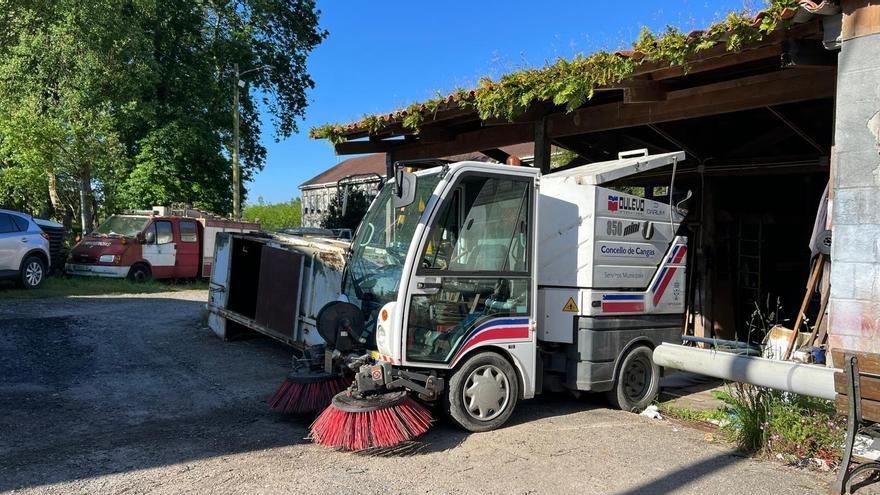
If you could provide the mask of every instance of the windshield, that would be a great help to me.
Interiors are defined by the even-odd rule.
[[[367,322],[367,329],[371,334],[375,327],[375,317],[381,306],[396,299],[402,270],[413,235],[421,216],[439,181],[439,172],[419,176],[414,200],[410,205],[397,209],[393,208],[394,186],[393,180],[385,185],[363,219],[351,246],[351,256],[346,272],[343,290],[350,302],[361,307]]]
[[[134,237],[143,230],[149,220],[149,217],[143,216],[127,216],[113,215],[108,218],[98,227],[92,233],[93,235],[118,236]]]

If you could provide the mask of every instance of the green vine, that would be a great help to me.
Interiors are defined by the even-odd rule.
[[[676,27],[668,26],[663,32],[655,33],[644,27],[633,46],[633,56],[623,56],[605,51],[600,51],[587,56],[579,55],[570,60],[561,58],[540,68],[527,69],[507,74],[496,80],[482,78],[475,90],[457,89],[447,97],[440,94],[424,102],[411,105],[386,117],[366,116],[360,121],[348,125],[328,124],[310,130],[311,138],[328,139],[335,145],[345,140],[346,133],[361,131],[373,135],[389,123],[397,121],[406,129],[416,133],[425,121],[433,120],[442,107],[475,108],[482,120],[503,119],[511,121],[537,102],[548,102],[565,107],[566,111],[573,111],[591,99],[598,88],[614,86],[631,77],[636,67],[647,62],[687,67],[687,60],[700,52],[721,44],[729,51],[738,51],[778,29],[786,27],[792,10],[798,8],[799,0],[771,0],[768,5],[756,18],[747,11],[731,12],[724,19],[705,30],[687,35]]]

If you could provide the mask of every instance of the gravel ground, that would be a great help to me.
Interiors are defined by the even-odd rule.
[[[308,421],[287,419],[268,412],[264,402],[285,375],[290,354],[283,346],[263,337],[223,343],[198,323],[206,291],[177,293],[0,302],[0,480],[0,490],[21,493],[365,493],[577,493],[582,494],[751,493],[794,494],[827,493],[830,476],[738,456],[731,448],[707,441],[707,432],[610,409],[598,398],[549,397],[521,403],[507,428],[470,436],[443,422],[423,437],[416,451],[405,456],[373,457],[329,451],[306,441]]]

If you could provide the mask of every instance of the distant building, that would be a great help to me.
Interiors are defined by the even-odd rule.
[[[352,187],[362,190],[370,197],[377,195],[380,183],[386,172],[385,154],[373,154],[346,159],[341,162],[300,185],[302,208],[302,227],[320,227],[331,200],[337,194],[340,180],[348,178],[345,182]],[[500,148],[504,153],[517,158],[524,164],[531,163],[534,147],[531,142]],[[456,161],[468,160],[489,162],[495,160],[481,153],[471,153],[447,158]]]

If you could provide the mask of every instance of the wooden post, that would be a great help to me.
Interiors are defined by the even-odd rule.
[[[386,160],[386,178],[389,179],[393,178],[395,173],[394,168],[394,157],[392,152],[388,151],[385,156]]]
[[[534,167],[539,168],[542,174],[550,173],[551,163],[551,141],[547,132],[547,119],[543,117],[535,122],[534,144],[535,148],[534,155]]]

